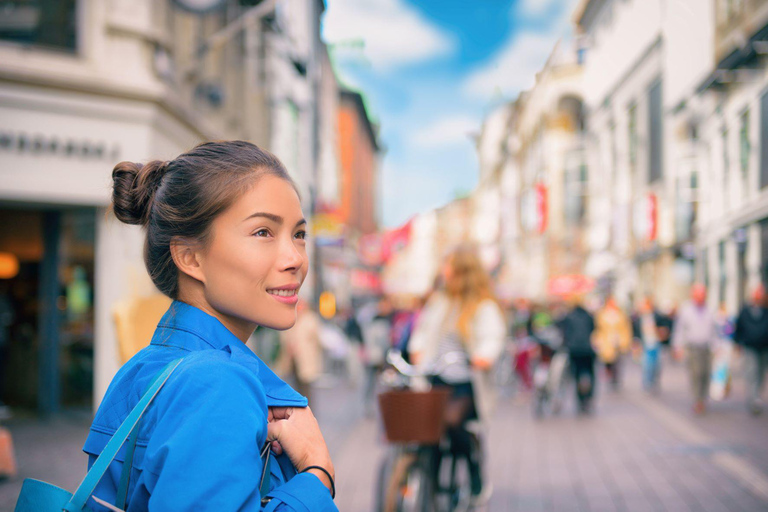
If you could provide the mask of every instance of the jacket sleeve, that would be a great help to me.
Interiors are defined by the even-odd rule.
[[[145,486],[149,495],[148,509],[152,511],[231,510],[262,510],[259,482],[263,466],[259,453],[266,440],[267,413],[266,398],[262,385],[254,372],[234,362],[214,360],[187,366],[163,391],[164,400],[158,404],[158,417],[155,429],[148,442],[140,484]],[[337,510],[327,489],[314,474],[301,474],[271,491],[272,500],[264,510],[311,512]]]
[[[506,333],[506,327],[503,315],[500,309],[496,303],[490,300],[486,300],[478,306],[473,323],[473,336],[475,339],[475,344],[472,355],[486,360],[492,363],[496,362],[503,350]]]

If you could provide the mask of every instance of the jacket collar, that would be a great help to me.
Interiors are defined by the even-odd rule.
[[[220,350],[232,353],[232,360],[244,365],[256,373],[264,388],[268,406],[307,406],[307,399],[294,390],[274,373],[266,364],[216,318],[195,307],[179,301],[173,302],[160,321],[151,341],[151,345],[162,346],[172,346],[187,351]]]

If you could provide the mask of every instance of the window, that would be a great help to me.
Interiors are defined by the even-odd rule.
[[[746,195],[748,192],[748,174],[751,150],[751,145],[749,133],[750,113],[748,109],[741,115],[740,132],[740,158],[741,176],[744,186],[742,195]]]
[[[761,189],[768,186],[768,146],[765,142],[768,135],[768,91],[760,98],[760,182],[760,187]]]
[[[730,153],[728,144],[729,132],[726,126],[722,128],[721,135],[721,140],[723,156],[723,171],[722,175],[723,181],[723,189],[722,193],[723,197],[723,209],[725,210],[728,208],[729,188]]]
[[[586,206],[588,181],[588,172],[586,164],[583,154],[580,153],[573,156],[564,175],[565,203],[565,212],[566,220],[568,225],[575,225],[580,223],[584,220],[586,213]]]
[[[73,51],[76,49],[76,0],[0,0],[0,40],[12,41],[23,44],[42,46]]]
[[[662,178],[663,174],[663,142],[662,131],[663,127],[662,96],[662,81],[657,81],[651,87],[648,92],[649,118],[649,175],[648,180],[650,184]]]
[[[635,174],[637,162],[638,135],[637,128],[637,105],[633,103],[629,106],[628,113],[628,141],[630,171],[633,177]]]
[[[725,242],[721,241],[718,245],[719,278],[719,285],[718,304],[724,303],[726,299],[727,273],[726,264],[726,251]]]

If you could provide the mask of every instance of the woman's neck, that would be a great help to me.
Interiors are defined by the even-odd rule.
[[[206,299],[201,289],[197,294],[195,291],[183,290],[185,291],[179,290],[178,300],[201,310],[217,319],[235,336],[245,344],[257,326],[256,324],[221,312],[211,305]]]

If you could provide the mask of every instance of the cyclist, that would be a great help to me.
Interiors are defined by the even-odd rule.
[[[427,302],[409,344],[412,360],[418,364],[429,364],[439,360],[447,354],[457,352],[464,355],[457,362],[446,367],[433,379],[433,386],[447,386],[451,392],[445,416],[446,428],[454,453],[466,457],[470,474],[472,501],[474,505],[482,504],[490,497],[491,485],[483,482],[480,462],[482,454],[477,437],[468,430],[467,423],[472,420],[486,420],[491,411],[494,399],[489,371],[502,352],[506,330],[503,314],[493,295],[490,279],[475,251],[468,247],[460,247],[447,256],[442,268],[443,289],[435,293]]]

